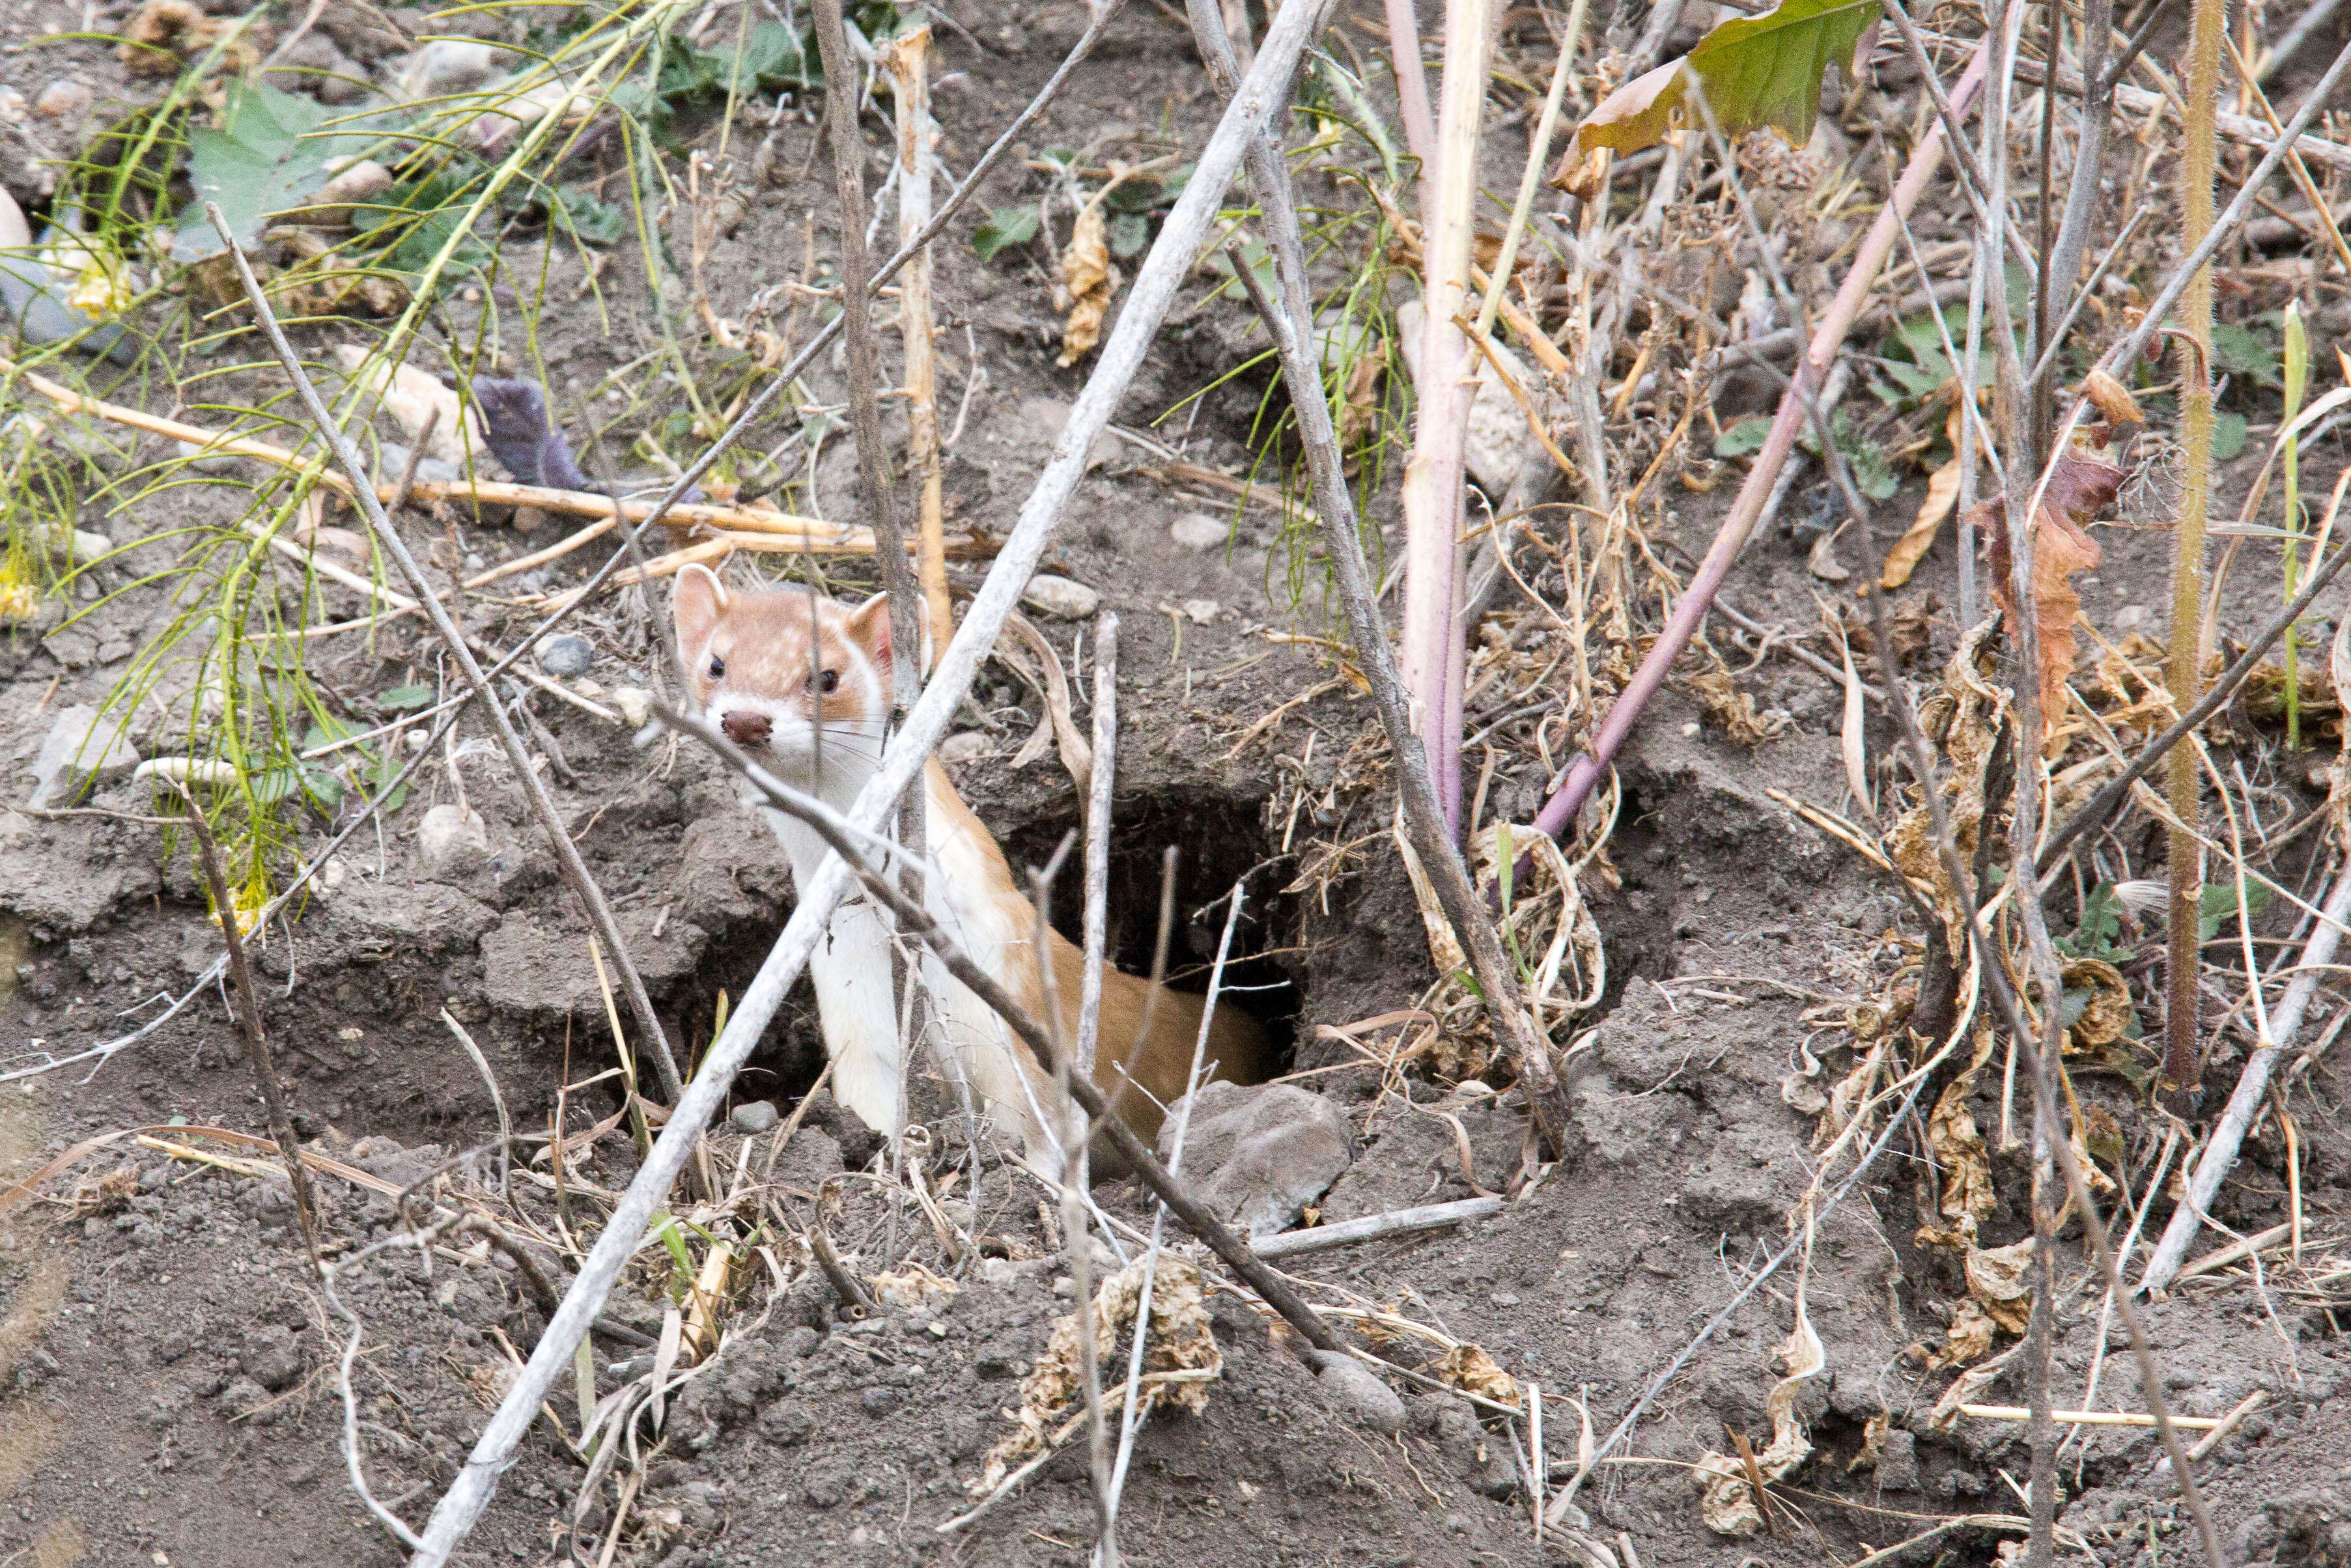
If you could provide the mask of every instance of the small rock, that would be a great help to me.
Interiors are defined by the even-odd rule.
[[[1314,1350],[1307,1358],[1318,1370],[1318,1385],[1334,1406],[1364,1426],[1386,1435],[1402,1431],[1405,1414],[1404,1403],[1372,1370],[1350,1355]]]
[[[240,459],[234,454],[205,449],[187,441],[176,441],[174,444],[178,459],[201,473],[208,475],[223,475],[233,471]]]
[[[756,1135],[771,1132],[780,1124],[780,1113],[773,1102],[762,1100],[738,1104],[732,1112],[730,1121],[738,1131]]]
[[[1296,1221],[1306,1204],[1322,1195],[1352,1162],[1351,1140],[1347,1120],[1329,1100],[1292,1085],[1276,1083],[1246,1087],[1221,1081],[1205,1085],[1193,1094],[1184,1166],[1201,1199],[1245,1236],[1270,1235]],[[1182,1117],[1173,1107],[1160,1132],[1159,1154],[1172,1159],[1174,1134]]]
[[[427,876],[440,881],[471,870],[486,857],[488,851],[486,822],[479,813],[452,801],[435,806],[426,812],[418,831],[419,855]]]
[[[1221,612],[1222,607],[1217,601],[1207,599],[1191,599],[1182,601],[1181,608],[1184,613],[1195,625],[1205,625],[1211,623]]]
[[[33,99],[34,111],[48,119],[69,122],[77,121],[88,111],[94,99],[92,89],[79,82],[62,78],[48,84]]]
[[[1883,1490],[1892,1491],[1916,1491],[1919,1486],[1920,1473],[1916,1453],[1916,1438],[1914,1433],[1899,1428],[1888,1430],[1884,1436],[1876,1469],[1876,1481]]]
[[[267,1324],[247,1333],[239,1360],[240,1369],[264,1388],[274,1392],[287,1387],[301,1375],[302,1360],[291,1330],[282,1324]]]
[[[320,226],[340,227],[352,225],[354,206],[377,202],[391,190],[394,181],[388,168],[372,159],[358,159],[345,162],[316,193],[301,213],[305,222]]]
[[[536,647],[538,662],[545,674],[559,678],[569,678],[585,674],[593,663],[595,648],[587,639],[572,634],[559,634],[542,639]]]
[[[859,1405],[864,1414],[872,1417],[881,1417],[889,1415],[898,1406],[899,1395],[895,1389],[884,1386],[877,1386],[863,1390],[859,1396]]]
[[[269,1392],[250,1377],[237,1377],[217,1396],[216,1404],[224,1414],[235,1420],[250,1420],[269,1403]]]
[[[936,754],[943,763],[956,767],[969,763],[988,751],[991,738],[983,731],[964,731],[947,737],[941,742]]]
[[[76,567],[91,566],[110,555],[116,548],[112,539],[103,533],[78,528],[70,530],[70,550],[72,562]]]
[[[2117,632],[2128,632],[2146,626],[2151,618],[2148,607],[2143,604],[2133,603],[2123,606],[2116,614],[2114,624]]]
[[[119,721],[87,705],[77,705],[59,713],[44,739],[32,767],[37,783],[29,803],[36,807],[64,806],[83,793],[131,773],[141,758],[129,742]]]
[[[1040,573],[1030,580],[1022,593],[1022,601],[1043,613],[1066,619],[1085,619],[1093,616],[1100,607],[1101,596],[1096,590],[1065,578]]]
[[[1176,543],[1188,549],[1204,551],[1224,545],[1233,531],[1228,519],[1201,513],[1189,513],[1177,518],[1170,527],[1169,533]]]
[[[512,525],[517,532],[527,534],[534,532],[546,525],[549,519],[548,515],[544,509],[532,506],[522,506],[516,508],[512,517]]]
[[[652,694],[643,688],[635,686],[624,686],[614,689],[611,695],[613,703],[626,723],[632,727],[641,727],[649,721]]]

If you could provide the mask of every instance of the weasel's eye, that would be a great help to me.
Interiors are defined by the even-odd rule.
[[[726,665],[723,658],[714,655],[710,661],[708,667],[708,676],[714,680],[723,679],[726,673]]]
[[[816,681],[817,690],[823,695],[831,695],[836,692],[839,686],[840,679],[838,672],[831,669],[821,671]]]

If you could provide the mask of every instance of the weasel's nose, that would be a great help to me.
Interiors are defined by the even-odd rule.
[[[768,742],[773,726],[767,716],[748,710],[737,710],[726,713],[720,721],[722,731],[733,741],[741,746],[758,746]]]

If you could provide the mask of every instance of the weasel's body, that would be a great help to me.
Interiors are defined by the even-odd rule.
[[[728,735],[779,777],[845,810],[878,768],[889,704],[891,654],[886,608],[879,598],[854,611],[809,591],[731,591],[697,566],[680,574],[674,602],[680,651],[696,699]],[[904,1031],[893,997],[891,923],[871,900],[854,895],[839,907],[810,966],[837,1098],[877,1131],[893,1134],[904,1122]],[[934,760],[925,769],[928,861],[936,874],[925,878],[925,905],[979,966],[997,977],[1034,1017],[1048,1017],[1031,908],[996,842]],[[944,1071],[967,1086],[976,1106],[1000,1129],[1023,1135],[1033,1165],[1058,1171],[1062,1115],[1050,1080],[992,1010],[926,955],[923,977],[935,1007],[934,1040]],[[1184,1093],[1203,1011],[1201,998],[1106,968],[1094,1080],[1118,1113],[1148,1142],[1155,1135],[1164,1107]],[[1263,1076],[1262,1046],[1252,1020],[1228,1007],[1218,1010],[1206,1049],[1215,1076],[1249,1082]],[[797,818],[766,810],[802,889],[811,883],[829,846]],[[1069,1034],[1074,1037],[1082,973],[1082,955],[1063,937],[1048,931],[1046,950]]]

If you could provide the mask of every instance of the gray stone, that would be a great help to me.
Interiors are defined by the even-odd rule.
[[[537,646],[538,663],[545,673],[558,678],[569,678],[586,674],[594,661],[594,647],[587,639],[573,634],[559,634],[542,639]]]
[[[1100,606],[1101,595],[1096,590],[1068,579],[1046,574],[1040,574],[1032,578],[1022,591],[1022,601],[1046,614],[1066,619],[1086,619],[1095,614]]]
[[[773,1131],[780,1123],[780,1113],[773,1102],[762,1100],[739,1104],[733,1110],[730,1120],[735,1128],[746,1134],[757,1135]]]
[[[32,767],[37,781],[30,803],[36,807],[66,806],[88,790],[128,775],[141,759],[124,734],[119,721],[84,704],[63,710],[53,722]]]
[[[1307,1358],[1318,1370],[1317,1383],[1330,1403],[1362,1425],[1386,1435],[1402,1431],[1406,1412],[1403,1401],[1375,1373],[1353,1357],[1340,1353],[1312,1351]]]
[[[1231,535],[1232,528],[1228,519],[1202,513],[1188,513],[1177,518],[1170,527],[1169,534],[1176,544],[1195,550],[1205,551],[1223,546]]]
[[[445,802],[429,809],[418,829],[419,855],[426,876],[437,881],[461,875],[479,864],[488,852],[487,826],[483,816],[457,803]]]
[[[289,1386],[301,1374],[303,1362],[291,1330],[282,1325],[267,1324],[247,1333],[238,1364],[245,1374],[264,1388],[275,1392]]]
[[[1290,1084],[1238,1085],[1217,1081],[1193,1093],[1183,1168],[1201,1199],[1245,1236],[1271,1234],[1286,1228],[1347,1168],[1352,1157],[1349,1124],[1333,1103]],[[1158,1151],[1163,1159],[1172,1159],[1176,1130],[1182,1120],[1180,1100],[1161,1128]]]
[[[1891,1429],[1885,1434],[1876,1469],[1876,1476],[1880,1488],[1888,1491],[1915,1491],[1919,1488],[1920,1473],[1916,1453],[1916,1438],[1913,1433],[1901,1429]]]

